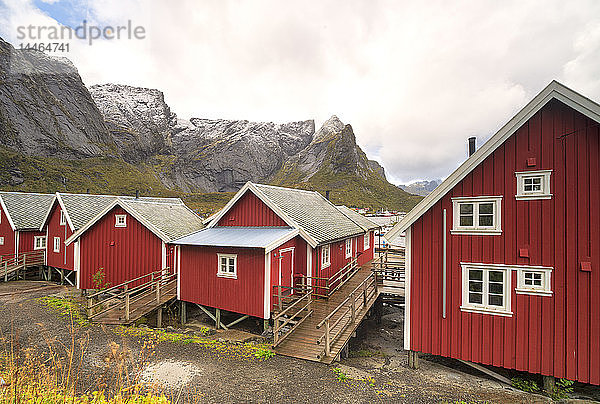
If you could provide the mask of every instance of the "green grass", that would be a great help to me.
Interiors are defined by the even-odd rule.
[[[73,323],[81,327],[85,327],[91,325],[85,315],[83,307],[73,298],[50,296],[46,296],[37,299],[41,304],[63,316],[70,319],[72,318]]]

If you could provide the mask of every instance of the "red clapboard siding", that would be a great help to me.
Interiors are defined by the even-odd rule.
[[[2,256],[7,255],[11,255],[15,253],[15,233],[10,225],[8,218],[0,205],[0,237],[4,237],[4,241],[3,245],[0,245],[0,260],[2,260]]]
[[[554,99],[543,107],[439,201],[413,223],[411,232],[410,339],[411,349],[460,359],[596,384],[600,384],[600,237],[600,210],[597,205],[600,198],[600,131],[597,123]],[[461,312],[460,307],[462,296],[462,282],[460,262],[473,262],[553,266],[551,279],[552,297],[515,294],[517,275],[514,270],[511,275],[511,317]],[[502,235],[492,236],[450,235],[452,219],[452,196],[502,195]],[[516,171],[552,169],[551,182],[552,199],[547,200],[516,200]],[[447,319],[442,319],[442,213],[445,208],[447,212]],[[592,272],[580,271],[581,261],[592,262]],[[523,248],[529,249],[529,257],[520,257],[519,252]],[[536,165],[530,168],[526,163],[528,158],[536,158]]]
[[[74,244],[70,244],[69,246],[65,246],[64,242],[73,234],[68,224],[60,225],[60,213],[61,209],[59,204],[55,202],[47,223],[47,241],[46,245],[47,261],[48,266],[62,269],[73,270],[74,268]],[[54,252],[54,237],[60,238],[60,252]]]
[[[46,232],[34,231],[19,231],[19,245],[18,249],[19,253],[29,252],[34,251],[34,244],[36,236],[46,236]]]
[[[117,206],[99,220],[80,237],[80,272],[79,276],[81,289],[94,289],[98,286],[94,284],[93,277],[101,268],[104,273],[106,282],[114,286],[124,282],[152,272],[162,270],[162,241],[142,224],[121,208]],[[115,215],[126,214],[126,227],[121,228],[115,227]]]
[[[180,290],[180,300],[234,312],[262,318],[264,314],[264,292],[265,254],[263,249],[245,248],[231,248],[203,247],[181,245]],[[222,278],[217,276],[217,253],[237,254],[237,279]]]
[[[218,222],[218,226],[287,226],[285,222],[271,209],[266,205],[257,197],[253,193],[248,191],[238,200],[235,204]]]
[[[307,275],[307,258],[306,254],[307,250],[307,243],[299,236],[296,237],[281,245],[271,251],[271,287],[268,293],[272,293],[270,297],[272,308],[274,303],[273,295],[277,293],[277,289],[273,287],[279,284],[278,279],[279,268],[278,267],[278,261],[274,254],[280,255],[278,251],[294,247],[294,267],[293,269],[294,279],[298,287],[301,283],[301,278],[296,275]],[[289,276],[291,274],[281,274]]]

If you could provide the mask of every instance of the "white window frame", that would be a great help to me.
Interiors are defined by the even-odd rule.
[[[452,198],[453,208],[453,227],[450,234],[481,235],[498,235],[502,234],[501,223],[502,196],[479,196],[475,197],[458,197]],[[479,226],[479,206],[486,203],[493,203],[493,226]],[[473,226],[460,226],[460,204],[473,204]]]
[[[0,245],[4,245],[4,237],[2,237],[4,236],[0,237]]]
[[[122,228],[128,227],[127,226],[127,215],[125,214],[116,214],[115,217],[115,227]],[[119,221],[122,219],[122,222]]]
[[[217,256],[218,260],[217,261],[217,276],[220,277],[233,279],[237,279],[237,254],[230,254],[218,253]],[[233,273],[228,270],[223,271],[222,264],[222,258],[227,260],[226,267],[227,265],[227,269],[231,264],[230,260],[233,260],[234,271]]]
[[[551,278],[552,268],[546,267],[527,267],[524,266],[517,268],[517,286],[515,290],[517,294],[537,295],[544,296],[550,296],[554,293],[551,288]],[[541,275],[541,285],[530,285],[526,284],[526,273],[538,274]]]
[[[53,251],[56,253],[60,253],[60,244],[61,242],[60,237],[54,237],[54,242]]]
[[[490,314],[504,316],[512,316],[511,307],[511,287],[512,269],[510,266],[491,264],[467,263],[461,263],[462,271],[462,303],[460,307],[461,311],[479,313]],[[496,306],[488,304],[489,298],[489,275],[490,271],[498,271],[503,272],[503,306]],[[479,270],[483,271],[482,304],[472,303],[469,302],[469,270]]]
[[[364,234],[363,239],[363,250],[368,250],[370,247],[370,232],[368,232]]]
[[[350,238],[345,240],[345,258],[350,258],[352,255],[352,239]]]
[[[66,225],[66,216],[64,211],[62,209],[60,212],[60,218],[59,225]]]
[[[41,250],[46,248],[46,236],[34,236],[34,250]]]
[[[330,246],[328,243],[327,245],[323,245],[321,248],[321,268],[323,269],[329,267],[331,264],[331,257],[330,252],[331,254]]]
[[[530,171],[516,172],[517,186],[515,197],[518,200],[527,200],[548,199],[552,199],[551,186],[551,178],[552,170],[538,170],[534,171]],[[525,191],[525,180],[529,178],[540,178],[541,190],[532,191]]]

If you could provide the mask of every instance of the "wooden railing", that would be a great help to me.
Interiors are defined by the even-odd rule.
[[[326,317],[315,327],[318,329],[324,328],[324,332],[322,336],[317,339],[317,344],[324,344],[323,353],[327,356],[331,356],[331,347],[348,327],[356,324],[357,318],[357,313],[361,310],[367,308],[370,301],[373,297],[377,295],[377,282],[375,273],[371,273],[368,277],[363,280],[350,294],[347,298],[343,301]],[[337,316],[337,320],[333,320]]]
[[[352,260],[338,271],[328,278],[320,277],[309,277],[302,274],[298,274],[294,277],[300,278],[302,287],[310,288],[313,292],[313,295],[317,297],[323,297],[327,298],[344,285],[360,268],[356,258],[353,258]],[[310,279],[310,286],[308,286],[309,282]]]
[[[272,289],[273,289],[272,297],[276,299],[275,306],[277,310],[282,311],[285,307],[304,295],[310,290],[303,285],[297,286],[293,286],[273,285]]]
[[[27,268],[27,266],[31,266],[42,265],[45,263],[45,250],[38,250],[34,251],[22,253],[16,256],[12,255],[12,257],[7,258],[2,261],[0,265],[0,274],[3,274],[5,283],[8,279],[8,275],[22,268]]]
[[[273,317],[274,321],[273,336],[274,340],[273,347],[277,346],[295,330],[304,320],[312,315],[313,311],[311,307],[313,297],[311,291],[298,298],[294,303],[293,303],[285,309],[277,314]],[[284,328],[293,322],[293,326],[284,331]]]
[[[403,289],[405,280],[405,268],[404,255],[393,252],[389,255],[387,250],[385,253],[380,254],[378,258],[372,261],[371,266],[371,270],[377,274],[378,283],[388,288],[397,289]]]
[[[132,314],[139,310],[143,309],[150,304],[160,304],[161,296],[168,292],[172,292],[176,285],[168,286],[169,282],[176,280],[177,273],[169,273],[168,267],[163,270],[152,272],[109,288],[101,290],[97,292],[87,296],[87,315],[90,320],[115,309],[123,310],[125,315],[125,320],[129,321]],[[142,306],[131,309],[131,306],[140,300],[147,297],[149,293],[143,293],[154,290],[157,296],[150,302]],[[101,307],[101,311],[93,312],[96,307]],[[143,280],[144,282],[135,286],[130,286]]]

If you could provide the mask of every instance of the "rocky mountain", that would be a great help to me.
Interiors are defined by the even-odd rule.
[[[333,116],[317,130],[313,120],[286,123],[252,122],[243,120],[181,119],[168,107],[162,91],[114,84],[98,85],[86,88],[72,63],[66,59],[49,57],[40,52],[16,50],[9,44],[0,39],[0,188],[52,192],[58,190],[77,192],[132,193],[140,189],[142,194],[165,195],[184,195],[203,204],[222,204],[227,198],[220,194],[204,197],[200,193],[237,191],[246,181],[280,184],[323,191],[330,190],[335,203],[407,210],[419,200],[387,182],[383,168],[376,162],[368,159],[358,145],[352,128]]]
[[[404,185],[399,185],[400,188],[409,193],[422,196],[426,196],[434,190],[441,182],[441,180],[433,180],[429,181],[425,180],[426,181],[419,181]]]

